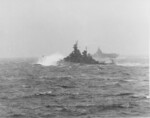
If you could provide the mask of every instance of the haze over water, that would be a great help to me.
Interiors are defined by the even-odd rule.
[[[12,1],[8,0],[1,0],[0,3],[0,58],[19,57],[32,57],[46,55],[50,55],[56,52],[63,53],[61,54],[65,55],[69,54],[75,41],[78,40],[80,44],[80,48],[83,49],[87,46],[89,52],[94,53],[99,46],[104,52],[115,52],[124,55],[148,55],[148,47],[149,33],[148,29],[150,20],[149,19],[149,10],[150,0],[126,0],[128,1],[120,0],[80,0],[73,1],[67,0],[35,0],[27,0],[23,1],[17,0]]]

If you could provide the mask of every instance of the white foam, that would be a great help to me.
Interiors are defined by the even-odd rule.
[[[43,65],[44,66],[57,65],[58,61],[62,60],[64,57],[64,56],[58,53],[56,53],[48,56],[44,56],[38,60],[37,64]]]
[[[135,66],[139,66],[143,67],[148,66],[147,64],[135,63],[117,63],[117,65],[124,66],[129,66],[134,67]]]

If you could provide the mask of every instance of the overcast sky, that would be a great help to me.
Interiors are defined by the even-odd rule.
[[[62,53],[65,55],[72,51],[72,46],[76,40],[78,40],[80,49],[83,50],[87,46],[89,52],[94,53],[99,46],[104,52],[115,52],[120,54],[131,55],[148,55],[148,45],[150,33],[150,0],[0,0],[0,58],[9,57],[29,57],[34,56],[49,55],[53,53],[58,52]]]

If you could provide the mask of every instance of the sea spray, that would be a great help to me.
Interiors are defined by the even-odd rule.
[[[37,63],[38,64],[45,66],[49,66],[53,65],[56,66],[58,62],[59,61],[63,59],[65,57],[59,53],[55,53],[53,54],[48,56],[44,56],[39,59]]]
[[[116,60],[116,64],[120,66],[136,67],[138,66],[139,67],[148,67],[149,65],[149,59],[145,57],[137,56],[121,56],[123,57],[118,57]]]

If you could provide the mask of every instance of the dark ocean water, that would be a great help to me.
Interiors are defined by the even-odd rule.
[[[145,97],[149,95],[149,67],[145,66],[133,65],[135,66],[125,65],[124,61],[119,61],[120,63],[124,62],[124,65],[90,65],[70,64],[58,66],[54,66],[44,67],[40,65],[32,64],[30,60],[1,60],[0,63],[0,118],[108,118],[135,117],[133,118],[142,117],[150,117],[150,105],[149,100]]]

